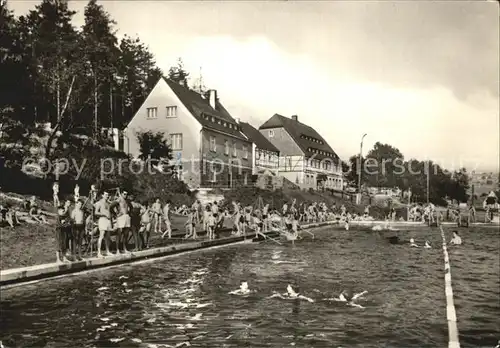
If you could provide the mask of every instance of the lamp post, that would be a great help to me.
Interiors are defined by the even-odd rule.
[[[361,171],[362,161],[362,153],[363,143],[364,139],[367,134],[365,133],[362,137],[361,139],[360,146],[359,160],[358,177],[358,195],[357,204],[360,204],[361,202],[361,177],[362,169]]]

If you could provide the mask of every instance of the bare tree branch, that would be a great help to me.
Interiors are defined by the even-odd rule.
[[[60,113],[60,117],[53,129],[48,139],[46,146],[45,153],[45,157],[50,160],[52,145],[54,140],[57,132],[61,126],[63,122],[64,118],[64,114],[66,110],[72,91],[76,76],[73,76],[70,86],[67,93],[65,103]]]

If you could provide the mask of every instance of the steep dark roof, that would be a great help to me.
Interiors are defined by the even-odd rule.
[[[226,133],[243,140],[248,140],[240,131],[241,128],[229,113],[217,99],[216,103],[216,107],[214,110],[210,105],[209,100],[205,98],[200,94],[164,77],[165,81],[181,101],[202,126],[213,130]]]
[[[258,130],[248,123],[240,122],[240,125],[244,134],[245,134],[247,138],[255,144],[257,148],[268,151],[279,152],[279,150],[263,135]]]
[[[339,157],[326,141],[316,130],[309,126],[302,123],[278,114],[274,114],[271,118],[264,123],[259,129],[284,128],[290,135],[307,157],[315,156],[316,159],[321,160],[325,158],[331,158],[338,161]]]

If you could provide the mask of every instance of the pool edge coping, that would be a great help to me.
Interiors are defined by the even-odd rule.
[[[91,270],[132,263],[147,259],[154,259],[171,255],[178,255],[199,250],[203,250],[218,246],[229,246],[247,239],[251,240],[257,237],[255,233],[250,233],[246,237],[240,236],[232,236],[214,240],[209,240],[192,242],[148,249],[128,254],[113,255],[102,258],[92,258],[81,261],[61,264],[55,263],[48,263],[30,266],[0,270],[0,289],[10,285],[21,284],[42,279],[49,279],[67,274],[68,275]],[[392,222],[372,220],[370,221],[351,221],[350,224],[354,226],[361,226],[370,227],[382,224],[392,227],[430,227],[426,224],[421,222],[396,221]],[[308,229],[328,226],[331,225],[340,225],[339,221],[334,220],[300,225],[301,229]],[[277,232],[270,231],[263,234],[269,235]],[[451,223],[443,223],[443,225],[454,225]]]
[[[454,302],[452,285],[451,274],[451,269],[445,234],[441,225],[440,230],[442,238],[443,244],[442,244],[444,260],[444,279],[445,287],[446,309],[446,313],[448,328],[448,333],[449,339],[448,348],[460,348],[458,327],[457,322],[457,317]]]

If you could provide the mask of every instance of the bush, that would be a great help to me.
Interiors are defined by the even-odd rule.
[[[179,181],[170,174],[161,173],[155,170],[137,170],[140,164],[132,162],[130,158],[124,153],[108,146],[103,146],[89,139],[81,139],[75,138],[69,145],[57,151],[55,158],[66,158],[70,163],[69,173],[59,176],[60,198],[73,194],[75,185],[80,185],[80,193],[83,197],[89,192],[91,184],[95,184],[99,190],[119,187],[131,193],[137,200],[148,201],[159,197],[162,201],[171,200],[174,205],[191,204],[194,199],[194,195],[183,182]],[[37,196],[45,200],[52,200],[52,186],[55,178],[52,174],[44,178],[36,178],[25,174],[17,168],[7,168],[4,166],[0,168],[0,188],[5,191]],[[109,175],[101,176],[101,163],[105,163],[104,168]],[[74,164],[83,169],[81,175],[77,178],[77,171]],[[114,171],[109,170],[113,164]]]
[[[184,204],[189,206],[195,201],[195,192],[191,192],[185,183],[176,179],[170,175],[158,172],[151,174],[147,172],[144,172],[136,175],[131,173],[128,173],[125,179],[124,187],[139,201],[147,201],[149,202],[159,197],[164,202],[169,200],[176,206]]]

